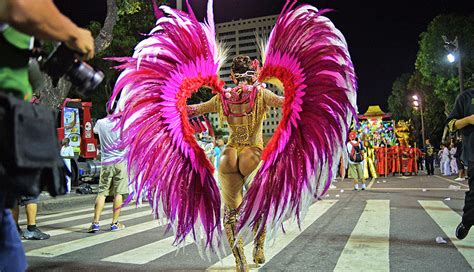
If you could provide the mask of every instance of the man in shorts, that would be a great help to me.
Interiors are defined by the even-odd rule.
[[[99,139],[101,146],[101,162],[102,164],[98,189],[98,193],[95,204],[94,218],[88,232],[93,233],[99,231],[100,227],[99,220],[105,204],[106,196],[114,196],[113,207],[113,213],[112,222],[110,226],[110,231],[116,231],[126,228],[123,224],[119,223],[120,208],[123,203],[123,195],[128,194],[128,176],[126,170],[126,166],[124,162],[124,150],[117,149],[117,144],[120,138],[120,131],[114,129],[118,122],[118,118],[113,119],[110,115],[102,119],[98,120],[93,130],[95,134],[99,134]]]
[[[354,180],[354,190],[359,191],[359,181],[361,184],[360,189],[365,190],[366,186],[364,176],[364,170],[363,166],[364,156],[364,148],[361,142],[357,140],[357,136],[356,132],[352,131],[349,135],[350,140],[347,144],[347,153],[349,157],[349,177],[352,177]]]

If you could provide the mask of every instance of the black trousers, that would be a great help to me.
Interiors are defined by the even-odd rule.
[[[427,171],[428,176],[429,175],[433,175],[434,173],[434,162],[433,157],[426,157],[425,159],[425,163]]]
[[[464,206],[463,211],[462,221],[465,226],[470,226],[474,225],[474,161],[469,161],[468,166],[468,173],[469,181],[468,179],[469,187],[469,191],[466,192],[465,197],[465,202]]]

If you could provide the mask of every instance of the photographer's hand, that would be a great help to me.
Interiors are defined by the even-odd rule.
[[[76,32],[77,36],[65,42],[66,46],[78,52],[83,53],[85,58],[87,59],[91,59],[94,55],[94,40],[90,31],[87,30],[82,28],[78,28],[80,29]]]
[[[94,56],[94,47],[92,35],[88,30],[80,28],[60,12],[54,4],[52,0],[0,0],[0,22],[5,22],[22,32],[36,37],[42,39],[64,42],[69,47],[84,54],[88,59]]]

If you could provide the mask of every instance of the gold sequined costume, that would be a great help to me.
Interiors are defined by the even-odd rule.
[[[272,92],[259,86],[254,101],[241,104],[233,104],[229,106],[230,112],[239,114],[241,116],[236,116],[226,115],[222,98],[222,94],[218,94],[208,101],[203,103],[188,106],[188,113],[189,117],[215,112],[219,113],[219,124],[222,128],[223,123],[226,122],[229,128],[229,139],[226,149],[236,149],[238,158],[246,148],[255,148],[259,151],[262,151],[264,145],[262,131],[263,122],[266,116],[267,110],[271,107],[282,107],[284,98],[276,95]],[[221,187],[221,196],[225,206],[224,225],[233,254],[236,260],[236,266],[238,271],[247,271],[248,267],[243,250],[243,244],[241,240],[236,241],[235,232],[235,223],[238,219],[238,208],[242,202],[244,182],[246,176],[240,173],[240,178],[236,179],[227,178],[228,175],[222,170],[223,160],[226,160],[225,156],[221,156],[220,166],[218,170]],[[254,228],[255,239],[254,244],[253,259],[255,263],[260,264],[265,262],[263,250],[263,246],[265,238],[265,228],[258,236]],[[242,94],[238,91],[239,96]]]
[[[373,147],[371,146],[367,147],[366,148],[366,157],[364,160],[364,178],[367,179],[369,178],[369,171],[372,178],[377,178],[377,174],[375,166],[375,151]]]

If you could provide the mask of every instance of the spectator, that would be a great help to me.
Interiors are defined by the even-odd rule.
[[[29,240],[42,240],[49,239],[51,235],[44,233],[36,226],[37,208],[38,197],[21,197],[19,201],[17,206],[12,209],[12,214],[17,226],[18,231],[23,238]],[[25,206],[25,209],[27,221],[27,230],[22,231],[19,225],[19,206]]]
[[[217,137],[215,144],[214,151],[214,155],[213,153],[214,159],[214,166],[216,170],[217,171],[219,164],[219,160],[224,147],[224,140],[221,138],[223,137]]]
[[[462,160],[461,159],[463,146],[462,148],[462,141],[459,137],[456,142],[456,152],[454,156],[455,157],[459,173],[458,171],[459,176],[454,180],[457,181],[463,181],[466,179],[465,166]]]
[[[123,201],[123,195],[128,193],[128,177],[124,161],[124,150],[116,149],[120,138],[120,131],[114,130],[119,118],[112,119],[111,115],[97,121],[93,129],[94,133],[98,134],[101,147],[101,164],[102,164],[99,181],[98,194],[96,198],[94,212],[94,219],[88,231],[90,233],[95,233],[100,230],[99,220],[105,204],[106,196],[114,196],[113,207],[113,215],[110,230],[115,231],[120,230],[126,227],[118,221]]]
[[[458,175],[458,169],[456,161],[455,155],[457,151],[457,150],[454,143],[451,143],[450,146],[449,154],[450,160],[450,170],[451,170],[450,174]]]
[[[440,150],[441,156],[441,163],[440,167],[442,170],[442,175],[447,176],[451,175],[450,160],[450,153],[448,148],[447,145],[442,145],[442,149]]]
[[[366,187],[364,177],[363,163],[364,159],[364,149],[361,142],[357,140],[357,135],[353,130],[349,135],[350,140],[347,144],[347,148],[349,159],[349,176],[354,179],[354,190],[359,190],[359,181],[361,184],[361,189],[365,191]]]
[[[434,175],[434,162],[435,156],[434,147],[431,145],[430,140],[431,139],[426,139],[425,142],[424,150],[425,158],[425,164],[427,171],[427,175]]]
[[[74,159],[74,152],[73,147],[69,145],[70,141],[69,137],[64,139],[62,141],[62,147],[60,153],[60,154],[63,159],[65,164],[69,171],[71,171],[71,160]],[[71,191],[71,178],[68,174],[66,177],[67,183],[66,193],[70,193]]]

